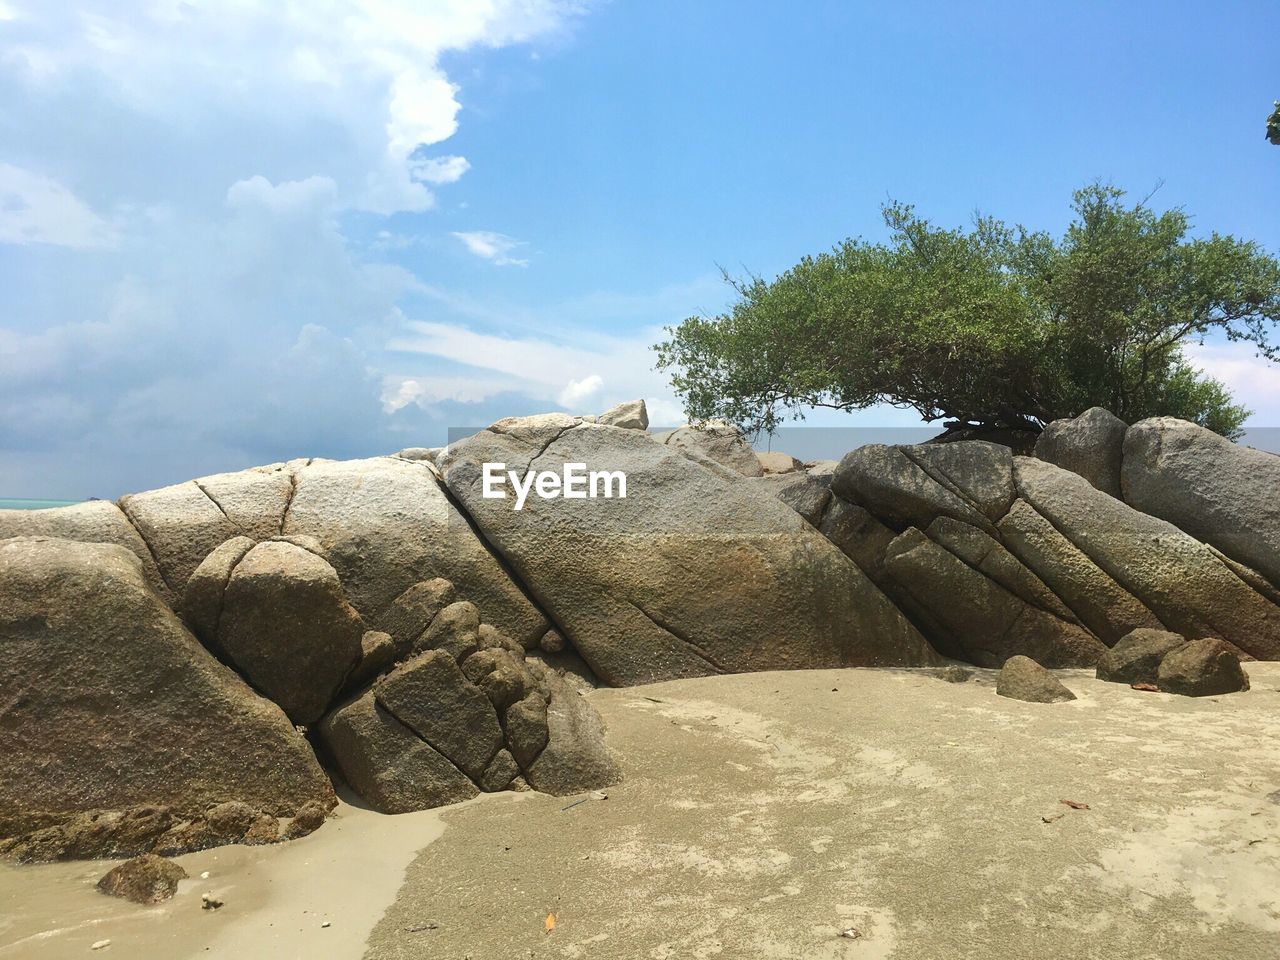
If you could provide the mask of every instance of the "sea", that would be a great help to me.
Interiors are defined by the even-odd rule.
[[[81,501],[4,498],[0,496],[0,509],[41,509],[65,506],[71,505]]]

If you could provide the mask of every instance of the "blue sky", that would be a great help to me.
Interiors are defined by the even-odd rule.
[[[357,456],[443,442],[449,427],[484,425],[501,416],[553,409],[591,412],[643,394],[658,421],[675,422],[680,411],[648,353],[662,326],[727,303],[717,266],[771,275],[849,235],[882,236],[878,207],[889,196],[912,202],[939,223],[963,224],[975,209],[1057,232],[1066,224],[1070,190],[1097,177],[1188,208],[1199,227],[1253,238],[1280,253],[1280,150],[1263,141],[1263,120],[1280,91],[1280,7],[1273,3],[827,3],[505,0],[77,3],[0,0],[0,495],[40,497],[113,496],[206,473],[301,455]],[[1254,425],[1280,425],[1280,375],[1244,350],[1209,343],[1196,358],[1257,410]],[[873,409],[848,417],[825,413],[813,423],[908,425],[909,413]]]

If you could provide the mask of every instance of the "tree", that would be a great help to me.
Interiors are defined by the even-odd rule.
[[[1272,114],[1268,118],[1267,123],[1266,138],[1274,145],[1280,145],[1280,100],[1274,101],[1274,109]]]
[[[654,349],[693,421],[724,418],[751,430],[771,430],[788,414],[802,418],[805,407],[859,409],[881,402],[916,410],[925,421],[948,420],[948,427],[1035,429],[1098,404],[1131,422],[1155,414],[1181,417],[1234,437],[1249,412],[1234,403],[1224,385],[1197,372],[1182,349],[1212,332],[1253,344],[1260,355],[1280,359],[1271,337],[1280,318],[1280,263],[1253,243],[1217,235],[1190,239],[1188,217],[1179,209],[1156,214],[1145,201],[1129,206],[1118,189],[1095,184],[1074,193],[1075,218],[1061,239],[981,216],[968,231],[934,227],[909,206],[891,202],[882,211],[891,236],[886,244],[849,239],[829,252],[806,258],[770,283],[757,276],[729,281],[738,295],[726,314],[684,320]]]

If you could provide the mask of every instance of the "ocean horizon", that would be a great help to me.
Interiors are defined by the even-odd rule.
[[[84,501],[69,500],[41,499],[9,498],[0,497],[0,509],[42,509],[72,505]]]

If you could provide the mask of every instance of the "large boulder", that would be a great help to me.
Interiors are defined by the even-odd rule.
[[[523,764],[528,781],[537,790],[555,795],[562,795],[608,786],[622,779],[621,767],[605,743],[605,729],[599,713],[555,671],[536,664],[533,668],[541,687],[546,704],[547,740],[536,758]]]
[[[886,549],[897,535],[863,507],[849,502],[833,494],[829,504],[818,525],[819,530],[877,584],[881,584],[883,559]]]
[[[1094,487],[1116,498],[1122,497],[1121,470],[1127,424],[1102,407],[1093,407],[1073,419],[1056,420],[1047,425],[1035,445],[1034,456],[1082,476]]]
[[[1219,548],[1225,555],[1256,570],[1278,588],[1280,583],[1280,456],[1236,444],[1198,425],[1174,418],[1155,418],[1139,422],[1129,429],[1124,439],[1123,487],[1125,500],[1137,510],[1165,519],[1198,539]]]
[[[321,718],[348,675],[362,658],[363,622],[346,598],[335,570],[328,562],[294,543],[268,540],[251,548],[233,568],[223,594],[221,613],[217,621],[217,646],[257,688],[273,699],[295,723],[308,724]]]
[[[1218,636],[1260,659],[1280,658],[1280,608],[1249,586],[1205,545],[1165,520],[1142,513],[1091,486],[1083,477],[1037,459],[1016,457],[1014,470],[1020,496],[1091,560],[1158,617],[1163,627],[1188,636]]]
[[[210,809],[233,799],[271,816],[290,816],[309,803],[333,806],[332,788],[306,742],[276,705],[258,695],[202,647],[149,585],[137,556],[124,547],[45,538],[17,538],[0,542],[0,702],[6,706],[0,729],[0,837],[41,836],[21,854],[40,859],[74,856],[131,855],[144,852],[179,818],[203,818]]]
[[[459,513],[441,488],[429,464],[383,457],[357,461],[314,463],[297,471],[296,489],[285,518],[285,533],[314,536],[338,573],[350,601],[366,620],[376,625],[387,608],[412,585],[443,576],[485,611],[486,618],[505,632],[531,646],[550,625],[480,541],[465,516]]]
[[[884,573],[928,615],[932,627],[930,637],[939,649],[980,666],[996,667],[1018,653],[1030,655],[1047,667],[1092,666],[1107,648],[1085,629],[1024,600],[913,527],[889,544],[884,557]]]
[[[1027,656],[1015,656],[1006,661],[998,674],[996,692],[999,696],[1035,703],[1051,703],[1075,700],[1076,696],[1043,666]]]
[[[1163,630],[1141,628],[1133,631],[1116,643],[1098,662],[1096,676],[1100,680],[1132,684],[1139,683],[1155,683],[1161,663],[1167,654],[1185,644],[1187,640],[1183,636]]]
[[[925,527],[939,516],[947,516],[987,530],[1006,512],[1013,499],[1011,453],[1007,447],[983,441],[966,441],[953,443],[888,446],[875,444],[854,449],[841,460],[833,476],[831,488],[834,495],[865,508],[887,524],[899,529],[909,526]]]
[[[180,594],[173,591],[162,575],[149,548],[124,512],[114,503],[100,499],[67,506],[36,510],[0,509],[0,539],[24,536],[54,537],[78,542],[115,544],[124,547],[138,558],[148,582],[166,601],[174,602]]]
[[[1218,695],[1249,690],[1249,681],[1240,664],[1238,656],[1228,645],[1216,638],[1202,638],[1185,644],[1168,653],[1161,661],[1156,680],[1158,688],[1164,692],[1194,697]]]
[[[1162,629],[1159,619],[1025,501],[1018,498],[997,525],[999,535],[1009,551],[1038,576],[1071,609],[1078,619],[1106,644],[1114,644],[1125,635],[1138,628]]]
[[[684,426],[668,433],[662,438],[665,445],[717,462],[730,470],[748,477],[761,477],[764,473],[764,469],[755,453],[740,430],[736,427],[721,421],[710,421],[704,424]]]
[[[720,672],[857,665],[922,665],[937,661],[928,644],[860,570],[792,510],[749,483],[723,475],[641,434],[558,415],[505,420],[453,446],[440,461],[446,484],[485,536],[552,616],[597,675],[610,684],[623,685]],[[627,481],[625,498],[541,499],[534,493],[517,512],[513,499],[484,498],[482,471],[485,463],[500,463],[517,472],[584,463],[587,471],[622,471]]]
[[[321,738],[349,785],[376,809],[394,815],[468,800],[479,792],[474,783],[443,755],[379,705],[371,690],[325,717],[319,729]]]

